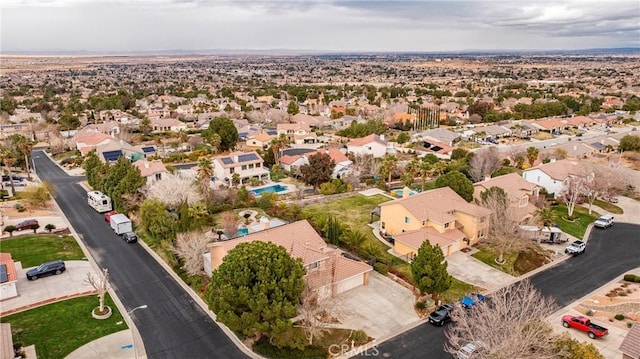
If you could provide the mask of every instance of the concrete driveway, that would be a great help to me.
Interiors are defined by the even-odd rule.
[[[55,298],[62,298],[86,292],[90,292],[94,289],[85,282],[88,272],[95,276],[97,275],[88,261],[65,261],[66,267],[66,271],[59,275],[54,275],[31,281],[26,278],[26,271],[34,267],[22,269],[20,262],[16,262],[16,269],[18,277],[17,288],[18,296],[14,298],[3,300],[0,304],[0,313],[2,313],[29,306],[36,306],[42,304]]]
[[[368,285],[355,288],[339,295],[335,298],[325,300],[320,304],[327,308],[330,313],[341,321],[340,327],[352,329],[362,329],[370,336],[377,339],[401,332],[407,326],[420,320],[413,307],[414,296],[409,289],[376,272],[371,272]]]
[[[616,222],[625,223],[640,224],[640,202],[633,199],[627,197],[619,196],[619,201],[616,205],[622,208],[624,212],[623,214],[614,214],[615,220]],[[606,214],[607,212],[603,210]]]
[[[491,291],[501,288],[513,282],[516,278],[484,263],[476,259],[470,255],[462,252],[456,252],[446,258],[448,265],[448,270],[449,274],[463,281],[485,289]]]

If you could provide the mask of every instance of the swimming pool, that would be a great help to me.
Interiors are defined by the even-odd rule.
[[[249,232],[248,228],[240,228],[234,237],[237,237],[246,236]]]
[[[403,189],[397,189],[392,191],[395,196],[398,197],[402,197],[403,195]],[[409,193],[410,197],[412,195],[419,193],[413,190],[410,190]]]
[[[258,196],[264,193],[273,193],[273,192],[277,193],[282,192],[288,190],[288,187],[280,184],[275,184],[268,186],[264,187],[250,190],[254,195]]]

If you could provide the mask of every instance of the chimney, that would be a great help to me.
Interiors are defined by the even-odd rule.
[[[382,141],[385,141],[385,135],[384,134],[380,134],[379,137]]]
[[[484,177],[484,181],[487,181],[491,179],[491,174],[486,174]]]
[[[261,230],[265,230],[270,228],[270,222],[269,218],[265,217],[261,217],[259,221],[260,222],[260,226]]]
[[[576,151],[577,151],[577,146],[573,146],[573,150]]]
[[[148,169],[149,167],[150,166],[148,161],[144,161],[144,168]]]

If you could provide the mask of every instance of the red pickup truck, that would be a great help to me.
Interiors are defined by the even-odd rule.
[[[602,337],[608,334],[608,329],[595,324],[591,323],[589,318],[581,316],[564,315],[562,318],[562,323],[565,328],[569,328],[572,327],[580,330],[586,332],[591,339]]]

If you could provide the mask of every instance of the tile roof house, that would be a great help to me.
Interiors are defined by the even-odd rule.
[[[527,169],[522,173],[522,177],[529,182],[539,185],[546,189],[547,193],[558,195],[562,190],[565,182],[570,175],[578,175],[578,169],[577,162],[565,159],[563,160],[555,161],[545,164],[541,164],[535,167]]]
[[[16,266],[11,254],[9,253],[0,253],[0,300],[4,300],[18,296],[17,289],[17,280],[18,282]]]
[[[368,277],[373,268],[366,263],[344,257],[342,250],[329,247],[326,243],[306,220],[302,220],[288,224],[267,229],[244,236],[225,241],[214,242],[208,245],[209,253],[205,253],[205,271],[209,274],[223,263],[225,256],[239,244],[256,241],[269,242],[284,247],[292,257],[301,259],[307,272],[306,277],[311,288],[317,292],[320,299],[334,296],[356,287],[368,284]]]
[[[278,162],[285,171],[295,172],[303,165],[309,164],[309,157],[319,153],[325,154],[329,155],[335,164],[332,174],[332,178],[343,178],[349,171],[352,164],[351,160],[337,148],[322,149],[316,151],[293,155],[285,155],[280,158]]]
[[[79,132],[74,136],[74,140],[77,149],[81,152],[83,156],[87,154],[98,146],[105,144],[115,139],[109,135],[102,133],[96,132],[92,133],[88,132]]]
[[[503,189],[509,198],[510,206],[508,213],[515,220],[523,224],[529,221],[537,210],[537,208],[532,202],[539,194],[540,186],[536,184],[527,181],[516,173],[513,173],[505,175],[486,179],[480,182],[474,183],[474,198],[479,201],[481,200],[481,193],[495,186]]]
[[[214,184],[222,184],[226,186],[232,185],[233,178],[236,173],[239,176],[240,184],[245,184],[252,178],[257,178],[262,181],[268,181],[270,174],[268,169],[264,167],[264,160],[254,151],[249,152],[233,152],[228,154],[216,156],[212,160],[214,172]]]
[[[365,137],[354,139],[347,143],[347,152],[362,156],[371,155],[375,158],[379,158],[384,157],[391,145],[385,140],[384,135],[371,134]]]
[[[271,142],[276,136],[263,131],[250,135],[247,139],[246,144],[247,147],[259,148],[263,150],[267,150],[270,146]]]
[[[312,144],[317,142],[317,137],[316,133],[310,131],[309,124],[303,123],[277,123],[277,129],[278,135],[282,134],[286,135],[290,142],[297,144]]]
[[[429,141],[428,140],[441,142],[451,147],[455,141],[461,138],[461,135],[452,131],[440,128],[436,128],[418,133],[412,136],[412,142]]]
[[[98,156],[103,162],[116,162],[120,157],[124,157],[134,162],[145,157],[144,152],[121,140],[109,139],[109,140],[96,146],[95,149]],[[87,148],[83,148],[81,151],[84,155],[92,150],[92,148],[87,151]]]
[[[139,169],[142,177],[146,177],[146,183],[149,184],[162,179],[168,172],[165,166],[162,162],[157,160],[155,161],[140,160],[133,163],[133,165]]]
[[[163,118],[155,117],[150,119],[151,125],[153,129],[153,132],[170,132],[168,131],[176,132],[183,131],[187,130],[187,124],[175,118]]]
[[[623,353],[622,358],[625,359],[640,359],[640,325],[636,322],[627,333],[625,337],[619,347],[619,350]]]
[[[380,204],[380,224],[381,232],[392,237],[394,241],[394,250],[411,260],[416,254],[421,244],[427,240],[432,244],[440,246],[446,256],[476,243],[487,235],[491,211],[475,204],[469,203],[448,187],[444,187],[412,195],[407,192],[402,198]]]

